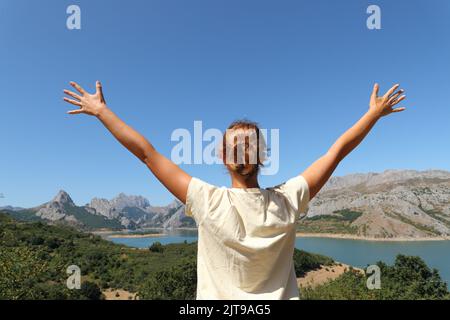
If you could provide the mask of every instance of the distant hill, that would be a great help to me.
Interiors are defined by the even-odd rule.
[[[300,222],[299,227],[300,231],[319,233],[333,233],[352,234],[366,237],[387,238],[405,237],[410,238],[446,236],[450,236],[450,172],[438,170],[421,171],[407,170],[388,170],[382,173],[353,174],[341,177],[332,177],[323,189],[310,203],[310,209],[305,219]]]
[[[122,193],[110,200],[95,198],[89,203],[83,206],[77,206],[72,200],[69,194],[61,189],[52,200],[36,207],[24,209],[22,208],[14,208],[10,206],[0,208],[0,209],[16,219],[24,221],[42,221],[55,225],[68,225],[83,230],[110,229],[116,230],[125,228],[130,229],[153,227],[175,228],[180,227],[195,227],[195,223],[193,219],[185,216],[183,204],[178,201],[174,201],[169,205],[161,207],[155,207],[150,205],[146,198],[139,196],[129,196]]]
[[[310,202],[308,215],[299,222],[299,231],[317,233],[333,233],[357,235],[366,237],[389,238],[403,237],[410,238],[445,236],[450,236],[450,172],[439,170],[418,171],[410,170],[388,170],[381,173],[372,173],[352,174],[340,177],[332,177],[317,196]],[[196,227],[193,219],[185,215],[183,204],[176,200],[166,206],[152,206],[146,198],[122,193],[110,200],[98,198],[83,206],[76,206],[66,192],[60,191],[52,200],[40,206],[26,209],[7,207],[0,208],[17,218],[23,220],[42,220],[54,224],[65,224],[84,229],[98,229],[103,228],[116,229],[125,228],[129,229],[159,227],[165,228]]]
[[[93,214],[88,208],[76,206],[68,194],[64,191],[60,191],[52,200],[37,207],[25,209],[20,209],[12,210],[4,207],[2,210],[18,220],[27,221],[35,221],[39,220],[48,222],[51,224],[59,224],[72,226],[81,229],[98,229],[102,228],[115,229],[121,229],[123,228],[120,222],[116,219],[109,219],[101,215]]]

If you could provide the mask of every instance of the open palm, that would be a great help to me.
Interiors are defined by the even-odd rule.
[[[79,109],[71,110],[66,113],[73,114],[80,114],[82,113],[95,116],[98,116],[101,111],[106,108],[106,103],[103,95],[101,83],[98,80],[96,83],[96,93],[92,94],[87,93],[81,86],[74,82],[70,82],[70,85],[74,87],[79,93],[79,94],[73,92],[68,90],[64,90],[64,93],[70,96],[75,99],[70,99],[66,97],[63,98],[63,100],[79,107]]]
[[[375,84],[371,97],[370,102],[370,111],[374,112],[380,116],[385,116],[392,113],[404,111],[405,109],[404,107],[398,108],[392,108],[407,97],[401,94],[405,91],[402,89],[398,90],[399,84],[394,85],[393,87],[386,92],[386,94],[380,97],[378,95],[379,89],[379,85]]]

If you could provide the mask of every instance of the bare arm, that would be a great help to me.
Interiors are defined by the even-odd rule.
[[[371,97],[369,110],[363,116],[332,145],[328,152],[316,161],[301,174],[308,183],[311,199],[317,194],[330,177],[342,159],[344,159],[351,151],[355,149],[366,136],[378,120],[382,117],[389,114],[405,110],[405,108],[392,108],[406,97],[401,94],[405,91],[398,89],[399,85],[393,86],[383,97],[378,97],[379,84],[375,84]]]
[[[166,188],[176,197],[182,202],[186,202],[187,191],[191,176],[189,175],[170,160],[161,154],[139,133],[125,123],[107,107],[103,94],[101,84],[97,80],[96,87],[97,89],[95,94],[89,94],[77,84],[73,82],[70,84],[80,93],[78,94],[65,89],[64,92],[76,100],[64,98],[65,101],[81,108],[67,112],[70,114],[79,114],[83,113],[97,117],[119,142],[143,162]]]

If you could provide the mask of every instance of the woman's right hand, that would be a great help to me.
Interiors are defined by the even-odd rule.
[[[69,83],[80,93],[78,94],[68,90],[64,90],[64,93],[74,98],[75,99],[70,99],[66,97],[63,98],[63,100],[77,106],[81,109],[72,110],[67,112],[69,114],[80,114],[82,113],[98,117],[103,110],[107,109],[106,103],[103,95],[101,83],[98,80],[96,83],[96,93],[92,94],[87,93],[81,86],[74,82]]]
[[[392,113],[404,111],[405,109],[404,107],[398,108],[392,108],[407,97],[403,95],[404,91],[403,89],[398,90],[399,84],[394,85],[390,90],[388,90],[384,96],[378,97],[379,85],[375,83],[373,90],[370,101],[370,107],[369,111],[379,117],[385,116]]]

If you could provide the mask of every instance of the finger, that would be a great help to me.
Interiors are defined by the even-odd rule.
[[[372,98],[376,98],[378,96],[379,88],[379,84],[377,83],[375,83],[373,88],[372,97]]]
[[[392,110],[392,113],[401,112],[407,109],[404,107],[400,107],[402,108],[397,108]]]
[[[83,95],[85,94],[85,90],[79,85],[75,82],[71,81],[70,84],[71,85],[80,93]]]
[[[64,90],[64,93],[68,95],[73,97],[74,98],[78,100],[81,100],[81,97],[77,94],[73,92],[68,90]]]
[[[80,114],[84,112],[80,109],[76,110],[72,110],[67,112],[69,114]]]
[[[65,96],[63,99],[63,100],[67,102],[77,106],[82,107],[82,104],[78,101],[66,98]]]
[[[96,81],[96,92],[102,95],[103,94],[102,91],[102,86],[100,82],[101,81]]]
[[[402,95],[404,96],[399,97],[401,98],[395,99],[389,102],[390,105],[393,106],[394,106],[406,98],[406,95]]]
[[[390,97],[390,99],[397,97],[405,91],[402,89],[399,90],[393,93]]]
[[[102,89],[102,85],[100,81],[96,81],[96,91],[98,92],[96,92],[100,97],[102,102],[105,103],[106,103],[103,93]]]
[[[399,86],[399,84],[394,85],[391,89],[388,90],[384,96],[384,98],[387,98],[393,94],[391,93],[394,93],[397,89]]]

